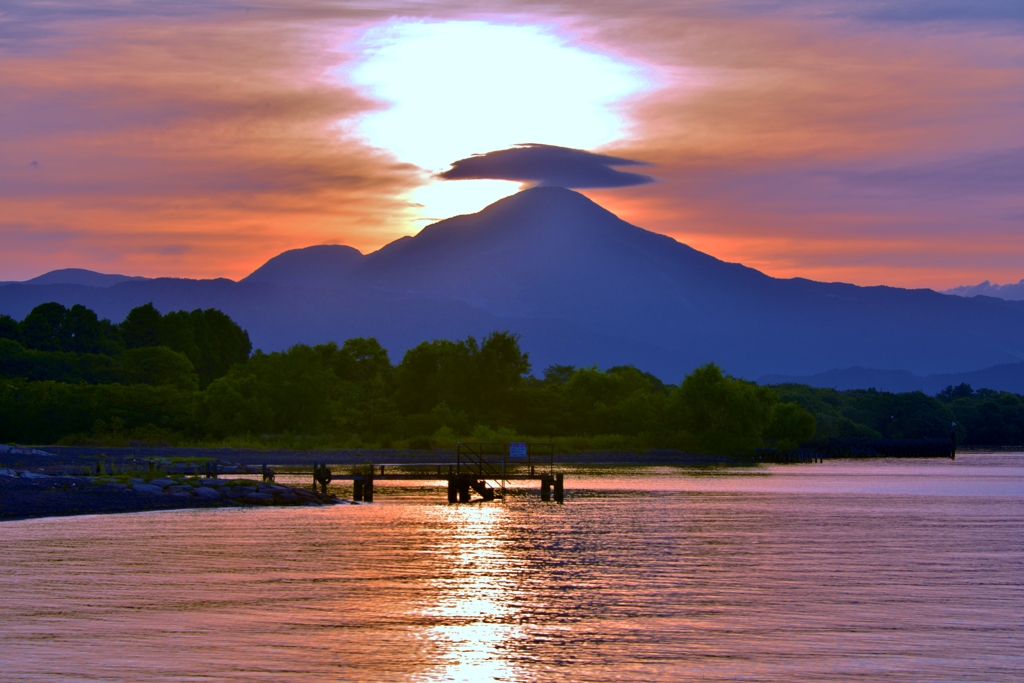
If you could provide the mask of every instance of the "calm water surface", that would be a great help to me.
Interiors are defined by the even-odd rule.
[[[666,468],[569,471],[565,506],[539,502],[536,491],[515,494],[505,503],[448,506],[442,489],[378,487],[376,503],[319,509],[208,510],[0,522],[0,681],[489,681],[1024,681],[1024,455],[959,455],[956,461],[836,462],[708,472]]]

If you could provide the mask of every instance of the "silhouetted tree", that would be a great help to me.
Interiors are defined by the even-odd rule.
[[[171,312],[162,316],[151,302],[133,309],[119,327],[127,349],[163,346],[184,354],[190,360],[198,375],[202,389],[215,379],[224,376],[233,365],[244,362],[250,354],[252,347],[248,334],[227,315],[216,309]]]
[[[163,385],[172,385],[187,391],[195,391],[199,389],[199,378],[190,360],[183,354],[162,346],[156,347],[144,347],[128,350],[123,357],[124,377],[127,383],[142,383],[156,386]]]
[[[233,365],[245,362],[253,349],[248,334],[227,315],[216,309],[197,310],[189,312],[179,311],[164,315],[158,326],[160,343],[187,356],[195,368],[200,379],[200,385],[203,389],[213,380],[226,374]]]
[[[70,336],[64,324],[68,312],[66,308],[57,302],[48,302],[35,307],[21,323],[21,337],[26,347],[45,351],[63,351],[70,345]]]
[[[505,331],[492,333],[483,339],[478,352],[471,358],[475,379],[479,383],[480,409],[485,415],[506,421],[515,407],[515,393],[525,385],[525,378],[531,370],[528,354],[523,352],[519,345],[519,335]]]
[[[788,442],[786,446],[791,447],[802,441],[811,439],[814,435],[816,430],[816,422],[814,416],[797,403],[777,403],[772,410],[771,420],[765,429],[763,435],[765,439]]]
[[[936,394],[936,398],[946,403],[954,401],[961,398],[972,396],[974,392],[970,385],[966,383],[961,383],[955,387],[950,385]]]
[[[126,348],[130,349],[155,346],[161,345],[161,325],[162,317],[151,302],[132,309],[119,327]]]
[[[0,339],[5,339],[17,342],[21,342],[21,333],[19,323],[13,318],[4,314],[0,314]]]
[[[998,392],[987,389],[981,389],[976,392],[962,396],[949,404],[956,421],[964,433],[958,436],[958,441],[974,445],[994,446],[999,445],[1017,445],[1024,444],[1024,397],[1007,392]]]
[[[543,374],[545,383],[557,385],[563,385],[567,384],[575,371],[577,367],[570,365],[551,365],[545,369]]]

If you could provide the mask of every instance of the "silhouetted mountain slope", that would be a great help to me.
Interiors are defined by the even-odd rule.
[[[84,287],[47,290],[42,286],[0,285],[0,311],[21,317],[35,304],[50,300],[88,305],[117,321],[134,305],[152,300],[160,310],[217,306],[249,330],[255,346],[268,350],[360,335],[377,335],[396,357],[421,340],[481,335],[500,328],[520,332],[538,371],[549,363],[609,365],[631,363],[673,382],[698,364],[712,360],[738,376],[758,377],[768,373],[805,375],[850,366],[902,369],[922,375],[973,370],[1024,359],[1024,304],[986,297],[962,298],[930,291],[776,279],[739,264],[725,263],[669,238],[625,223],[577,192],[542,186],[508,197],[475,214],[444,220],[365,256],[344,247],[330,246],[296,250],[277,256],[240,283],[165,279],[122,283],[106,289]]]
[[[522,344],[538,371],[551,364],[616,365],[636,363],[641,359],[660,372],[668,372],[679,364],[673,353],[653,346],[598,334],[567,321],[499,318],[460,302],[413,298],[391,299],[348,292],[340,297],[337,290],[289,287],[225,280],[183,280],[163,278],[142,282],[129,282],[109,288],[63,285],[31,286],[18,283],[0,286],[0,311],[21,319],[41,302],[55,301],[69,307],[77,302],[114,321],[121,321],[132,308],[152,301],[160,312],[214,307],[227,313],[249,333],[254,347],[266,351],[281,350],[298,343],[317,344],[359,336],[376,337],[398,362],[406,350],[425,340],[481,337],[495,330],[513,329],[522,335]]]
[[[136,276],[128,276],[117,274],[106,274],[79,268],[66,268],[52,271],[26,281],[26,284],[34,284],[38,285],[49,284],[69,284],[100,287],[108,287],[121,282],[136,280],[144,280],[148,278]]]
[[[273,258],[241,281],[243,282],[261,282],[279,285],[321,288],[335,288],[343,286],[349,281],[351,274],[364,257],[357,249],[341,245],[320,245],[303,249],[289,250]]]
[[[834,388],[840,390],[876,388],[880,391],[900,392],[921,391],[933,395],[949,386],[957,386],[965,382],[976,389],[985,388],[1024,394],[1024,362],[999,365],[971,372],[937,374],[923,377],[901,370],[880,370],[857,367],[833,370],[808,376],[767,375],[758,379],[758,383],[767,384],[796,383],[825,388]]]

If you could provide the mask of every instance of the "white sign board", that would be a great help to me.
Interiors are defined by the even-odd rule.
[[[509,459],[526,459],[528,456],[528,443],[509,443]]]

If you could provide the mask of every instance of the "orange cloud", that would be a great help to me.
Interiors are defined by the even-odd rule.
[[[286,249],[321,242],[343,242],[367,250],[399,236],[397,218],[409,209],[400,197],[420,181],[421,172],[342,135],[337,123],[377,105],[354,92],[326,82],[317,73],[342,58],[331,50],[330,36],[305,27],[285,29],[267,22],[248,25],[194,24],[152,25],[129,22],[90,28],[87,39],[67,49],[0,60],[0,88],[6,93],[0,108],[6,130],[0,172],[1,231],[6,246],[0,264],[4,280],[62,266],[85,265],[135,273],[205,277],[245,275],[266,258]]]
[[[868,284],[946,287],[986,279],[1016,282],[1023,275],[1017,236],[1024,213],[1021,178],[1024,167],[1024,131],[1018,121],[1024,99],[1023,47],[1019,33],[996,34],[984,27],[960,26],[940,31],[913,25],[870,25],[846,17],[812,20],[798,17],[715,17],[701,21],[663,15],[650,22],[641,8],[637,19],[619,20],[595,36],[657,58],[668,72],[676,68],[684,77],[682,86],[664,89],[633,105],[635,138],[601,151],[653,162],[658,184],[590,195],[636,224],[669,234],[701,250],[784,277],[799,276]],[[686,73],[700,73],[700,83],[686,87]]]
[[[753,6],[748,3],[577,2],[399,3],[375,6],[289,2],[248,13],[230,3],[177,5],[164,16],[135,16],[136,7],[116,3],[93,15],[93,5],[38,20],[18,3],[0,23],[0,234],[0,280],[27,278],[56,267],[80,266],[132,274],[239,278],[279,251],[319,243],[346,243],[367,252],[413,229],[413,212],[404,198],[424,180],[423,172],[359,141],[345,122],[383,105],[325,75],[351,58],[337,47],[367,27],[399,15],[520,23],[539,22],[607,53],[650,64],[661,82],[650,94],[618,105],[632,123],[630,137],[600,152],[654,163],[655,184],[587,193],[635,224],[668,234],[726,260],[743,262],[772,274],[871,284],[944,287],[979,281],[1015,282],[1022,277],[1020,227],[1024,217],[1024,131],[1018,119],[1024,100],[1022,25],[966,10],[951,18],[924,0],[892,4],[840,2]]]

